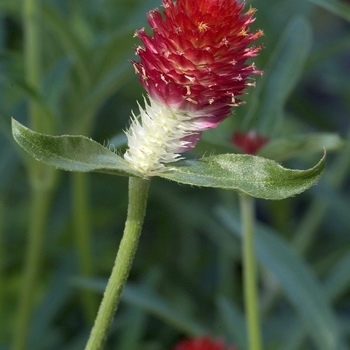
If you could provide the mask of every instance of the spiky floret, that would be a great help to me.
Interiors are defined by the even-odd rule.
[[[129,129],[126,133],[129,147],[123,157],[134,166],[137,170],[146,176],[151,176],[165,170],[164,164],[175,162],[181,159],[180,151],[187,148],[188,144],[193,142],[193,138],[199,138],[196,133],[196,126],[193,120],[193,115],[188,115],[186,112],[177,110],[161,104],[150,98],[149,103],[144,98],[145,106],[145,110],[139,105],[140,114],[138,118],[133,114],[131,125]]]
[[[132,62],[141,82],[151,99],[153,117],[142,117],[142,124],[132,123],[129,135],[140,135],[136,137],[155,137],[144,131],[140,132],[143,126],[143,119],[149,122],[160,118],[154,118],[153,104],[157,104],[164,114],[160,119],[176,116],[186,116],[186,126],[185,139],[179,138],[175,147],[176,139],[170,137],[175,154],[195,147],[202,130],[216,127],[220,122],[231,114],[231,107],[241,103],[239,97],[245,88],[255,84],[249,79],[252,74],[263,74],[252,64],[246,64],[246,60],[256,56],[261,47],[249,45],[262,35],[262,31],[249,32],[249,26],[254,20],[254,9],[250,8],[247,12],[243,13],[244,3],[236,0],[163,0],[163,15],[156,9],[148,13],[148,20],[153,32],[153,36],[148,36],[143,28],[134,34],[141,39],[143,46],[136,47],[136,53],[140,58],[140,62]],[[132,147],[140,145],[141,141],[131,144],[125,158],[131,161],[130,153],[142,155]],[[170,122],[177,129],[184,130],[184,126],[180,128],[173,123],[176,118]],[[132,157],[133,163],[136,167],[136,157]],[[175,160],[181,157],[170,156]],[[159,164],[165,163],[162,159]],[[161,127],[156,131],[162,131]]]

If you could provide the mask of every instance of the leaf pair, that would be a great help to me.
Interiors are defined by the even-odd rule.
[[[160,172],[158,176],[181,183],[198,186],[236,190],[258,198],[278,200],[293,196],[306,190],[318,181],[325,167],[325,155],[315,167],[307,170],[292,170],[284,168],[274,161],[256,156],[236,154],[222,154],[195,160],[186,160],[171,164],[165,172]],[[44,163],[66,171],[87,172],[93,171],[115,175],[145,177],[140,173],[121,157],[107,148],[87,137],[66,135],[60,136],[53,136],[37,133],[27,128],[13,119],[12,124],[13,135],[18,144],[28,152],[31,156]]]

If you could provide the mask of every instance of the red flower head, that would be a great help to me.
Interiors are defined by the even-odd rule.
[[[220,340],[212,340],[211,338],[207,337],[203,337],[201,338],[191,339],[182,341],[176,345],[175,344],[174,350],[235,350],[234,346],[229,348],[225,347],[224,342]]]
[[[263,73],[256,69],[254,64],[246,64],[246,60],[256,56],[261,47],[249,45],[263,34],[261,30],[250,32],[249,25],[254,21],[253,17],[255,10],[251,8],[246,12],[242,12],[245,4],[236,0],[163,0],[164,11],[163,15],[156,9],[148,13],[148,20],[153,32],[153,36],[148,36],[143,28],[136,33],[144,45],[136,48],[136,53],[140,58],[140,62],[132,62],[150,99],[150,104],[146,104],[146,111],[141,110],[141,123],[135,118],[128,133],[129,149],[124,157],[145,173],[161,171],[162,164],[180,159],[178,153],[193,148],[196,144],[203,130],[216,127],[220,122],[231,114],[231,107],[242,103],[237,97],[243,94],[244,88],[255,84],[248,76]],[[141,165],[140,156],[149,157],[150,153],[161,157],[149,167]],[[153,136],[158,132],[162,132],[164,136],[141,143],[134,138],[146,137],[147,131]],[[162,149],[160,153],[154,151],[155,144]]]

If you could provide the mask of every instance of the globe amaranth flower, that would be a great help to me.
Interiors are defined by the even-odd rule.
[[[255,10],[251,8],[244,12],[245,3],[236,0],[163,0],[164,13],[162,15],[158,9],[148,12],[148,20],[154,35],[147,35],[144,28],[134,34],[141,39],[143,46],[136,47],[136,54],[141,58],[139,62],[132,62],[149,97],[149,101],[145,100],[145,108],[140,107],[140,116],[133,116],[130,128],[126,133],[128,138],[128,149],[124,156],[134,167],[146,176],[151,176],[165,169],[164,165],[181,159],[180,153],[193,148],[198,141],[203,130],[216,127],[220,122],[231,114],[231,107],[239,105],[242,101],[238,99],[246,87],[255,85],[250,75],[262,74],[253,63],[247,65],[246,60],[257,55],[262,46],[249,46],[264,33],[260,30],[249,32],[249,26],[254,20]]]
[[[214,340],[207,336],[204,337],[191,339],[187,339],[182,341],[175,345],[174,349],[172,350],[234,350],[237,348],[233,347],[226,347],[223,341],[221,340]]]

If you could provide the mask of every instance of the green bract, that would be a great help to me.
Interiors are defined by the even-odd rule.
[[[325,167],[325,154],[315,167],[307,170],[293,170],[284,168],[274,161],[256,156],[236,154],[222,154],[195,160],[187,160],[174,163],[167,167],[168,171],[160,172],[158,176],[181,183],[199,186],[229,189],[245,193],[258,198],[278,200],[293,196],[306,190],[318,181]],[[13,135],[18,144],[39,161],[63,170],[81,172],[88,172],[92,171],[124,176],[133,176],[144,177],[137,171],[124,159],[100,144],[84,136],[53,136],[37,133],[27,128],[13,119],[12,124]]]

